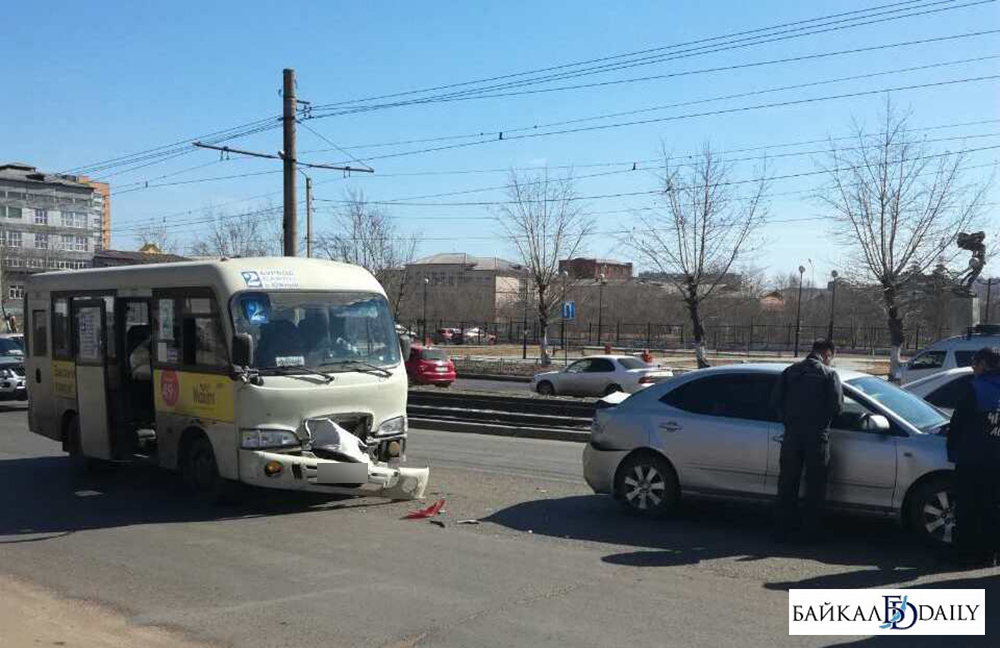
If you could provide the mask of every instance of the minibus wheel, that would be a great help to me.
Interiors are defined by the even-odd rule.
[[[190,443],[182,463],[182,470],[185,482],[198,498],[214,503],[223,503],[231,493],[230,483],[220,476],[217,463],[211,443],[205,436],[200,435]]]

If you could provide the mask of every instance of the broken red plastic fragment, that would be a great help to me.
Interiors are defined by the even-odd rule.
[[[445,499],[439,499],[431,505],[423,509],[411,512],[404,516],[404,519],[423,519],[435,516],[443,507],[445,503]]]

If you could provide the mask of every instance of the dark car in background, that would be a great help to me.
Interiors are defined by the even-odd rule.
[[[405,365],[408,377],[412,383],[434,385],[440,387],[448,387],[456,378],[455,366],[443,349],[413,345]]]

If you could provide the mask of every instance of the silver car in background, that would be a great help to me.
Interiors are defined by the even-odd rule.
[[[720,496],[772,498],[776,496],[780,453],[784,430],[770,404],[770,394],[785,364],[747,364],[693,371],[632,395],[618,404],[596,410],[590,442],[583,451],[584,478],[596,493],[611,494],[630,510],[644,514],[661,514],[674,506],[683,492]],[[947,460],[945,435],[948,422],[944,415],[921,399],[881,379],[862,373],[838,369],[844,387],[845,409],[829,429],[831,458],[827,495],[831,507],[896,517],[929,542],[951,543],[954,531],[953,465]]]
[[[959,367],[938,372],[903,385],[903,389],[916,395],[942,410],[947,416],[951,416],[962,396],[973,378],[973,371],[971,367]]]
[[[617,392],[634,393],[642,389],[672,377],[673,371],[649,364],[636,357],[627,355],[596,355],[586,357],[571,364],[562,370],[539,373],[534,376],[531,385],[532,391],[545,395],[603,396]]]

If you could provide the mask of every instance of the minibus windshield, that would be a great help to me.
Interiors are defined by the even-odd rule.
[[[400,359],[399,343],[385,297],[371,293],[345,292],[273,292],[238,293],[232,300],[232,314],[236,333],[249,333],[254,342],[253,367],[262,370],[270,369],[321,368],[325,371],[356,371],[367,364],[378,368],[396,365]]]

